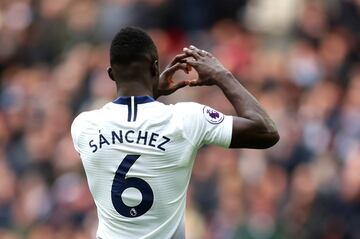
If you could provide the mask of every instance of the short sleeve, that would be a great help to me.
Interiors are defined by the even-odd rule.
[[[218,111],[210,107],[203,105],[195,103],[181,103],[180,111],[182,111],[183,127],[184,133],[186,138],[196,147],[200,147],[205,144],[212,144],[217,145],[223,147],[229,147],[231,142],[232,134],[232,128],[233,120],[232,116],[225,115]]]
[[[81,114],[77,116],[72,123],[71,128],[71,134],[75,150],[80,153],[80,149],[78,145],[79,145],[79,138],[81,131],[81,120],[82,116]]]

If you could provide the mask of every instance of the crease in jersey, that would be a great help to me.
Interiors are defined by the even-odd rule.
[[[128,110],[127,121],[130,122],[135,122],[137,118],[138,106],[136,105],[141,104],[153,102],[155,101],[152,97],[148,96],[121,96],[113,101],[113,103],[117,104],[126,105],[128,106]]]

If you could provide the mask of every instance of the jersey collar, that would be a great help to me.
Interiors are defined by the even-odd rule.
[[[155,101],[152,97],[148,96],[121,96],[113,101],[113,103],[118,104],[126,105],[130,103],[128,102],[131,102],[131,98],[133,97],[136,104],[141,104],[153,102]]]

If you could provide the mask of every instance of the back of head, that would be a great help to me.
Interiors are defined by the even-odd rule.
[[[140,64],[148,62],[152,64],[154,61],[158,60],[158,56],[156,47],[154,43],[150,37],[146,32],[139,28],[133,27],[127,27],[120,30],[116,35],[112,41],[110,49],[110,62],[112,67],[119,66],[128,66],[134,63]]]

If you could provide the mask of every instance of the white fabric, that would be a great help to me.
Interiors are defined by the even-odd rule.
[[[172,238],[176,234],[176,238],[184,238],[184,217],[187,187],[190,179],[193,163],[198,149],[204,144],[214,144],[226,147],[230,144],[232,132],[232,116],[224,116],[220,113],[220,117],[224,117],[221,122],[211,123],[205,118],[204,106],[196,103],[180,103],[173,105],[167,105],[154,101],[137,105],[136,120],[128,122],[128,106],[110,102],[100,109],[81,113],[73,122],[71,130],[75,148],[79,153],[84,166],[90,190],[97,207],[99,222],[97,237],[105,239],[153,238],[160,239]],[[147,212],[137,217],[126,217],[119,214],[114,207],[111,195],[112,186],[116,171],[126,155],[141,155],[130,168],[125,178],[140,178],[150,185],[154,196],[153,204]],[[135,188],[129,188],[122,193],[121,197],[125,204],[130,207],[138,205],[142,200],[142,194]],[[134,109],[131,105],[131,119],[134,119]],[[122,144],[119,139],[122,133]],[[132,96],[131,104],[135,104]]]

